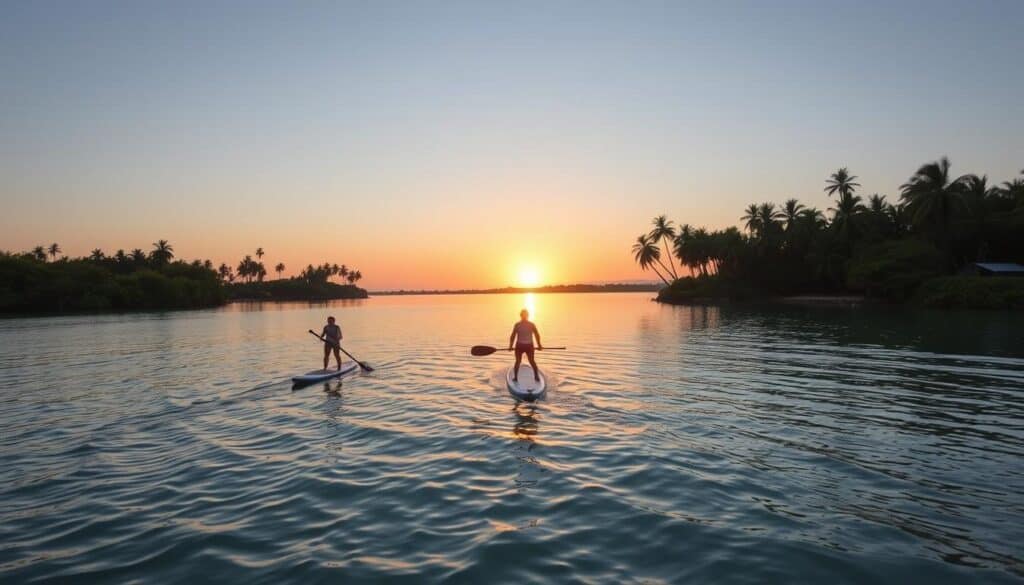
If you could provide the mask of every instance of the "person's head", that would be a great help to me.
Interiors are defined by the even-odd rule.
[[[335,324],[335,317],[331,316],[329,316],[327,320],[328,324],[332,324],[331,325]]]
[[[525,308],[520,311],[520,316],[521,320],[525,321],[528,320],[529,316],[529,311]]]

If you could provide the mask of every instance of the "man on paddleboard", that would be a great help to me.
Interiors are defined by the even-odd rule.
[[[335,322],[335,317],[329,316],[327,322],[320,336],[325,343],[324,348],[323,369],[326,370],[327,368],[331,351],[333,351],[339,371],[341,369],[340,346],[340,342],[342,338],[342,332],[340,327]]]
[[[520,320],[513,327],[509,342],[509,350],[513,349],[514,342],[515,358],[513,381],[518,382],[518,374],[523,354],[525,353],[533,370],[535,381],[540,382],[539,371],[535,362],[533,340],[536,336],[537,349],[544,349],[541,340],[537,326],[529,320],[529,312],[524,308],[520,313]]]

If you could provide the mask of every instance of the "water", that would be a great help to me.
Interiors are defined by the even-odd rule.
[[[1024,578],[1024,317],[1003,313],[910,313],[894,309],[726,307],[692,308],[657,306],[644,294],[390,297],[332,304],[236,305],[213,311],[5,320],[0,329],[0,582],[13,583],[54,580],[81,583],[323,582],[354,581],[560,583],[564,582],[875,583],[1021,582]],[[468,346],[504,344],[519,307],[530,306],[546,343],[570,348],[538,354],[553,383],[545,401],[516,406],[501,384],[507,354],[473,359]],[[319,367],[320,346],[305,330],[320,327],[329,312],[339,317],[350,350],[378,370],[293,391],[289,376]]]

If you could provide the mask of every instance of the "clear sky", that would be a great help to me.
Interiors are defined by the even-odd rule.
[[[1000,183],[1024,169],[1024,1],[941,2],[564,2],[42,2],[6,0],[0,17],[0,249],[22,250],[56,241],[70,254],[148,246],[158,238],[170,239],[179,256],[231,263],[262,245],[271,264],[282,261],[294,272],[305,263],[329,261],[362,268],[368,288],[501,287],[531,265],[545,282],[572,282],[642,278],[629,255],[632,241],[657,213],[709,229],[735,225],[747,203],[795,197],[825,210],[824,180],[837,166],[849,166],[867,193],[898,195],[897,188],[920,164],[948,154],[956,172],[986,173]]]

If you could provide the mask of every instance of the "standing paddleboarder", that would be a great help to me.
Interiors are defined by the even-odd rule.
[[[320,337],[324,342],[324,348],[323,369],[327,370],[330,354],[332,349],[336,360],[339,371],[341,370],[340,343],[343,336],[340,326],[337,325],[333,316],[329,316],[326,324],[324,327]]]
[[[520,320],[513,327],[509,342],[508,350],[515,350],[515,363],[513,373],[513,381],[518,383],[518,374],[523,354],[525,353],[532,368],[535,381],[540,382],[539,371],[535,362],[535,348],[533,342],[535,336],[537,344],[536,349],[544,350],[537,326],[529,320],[529,312],[524,308],[520,313]]]

